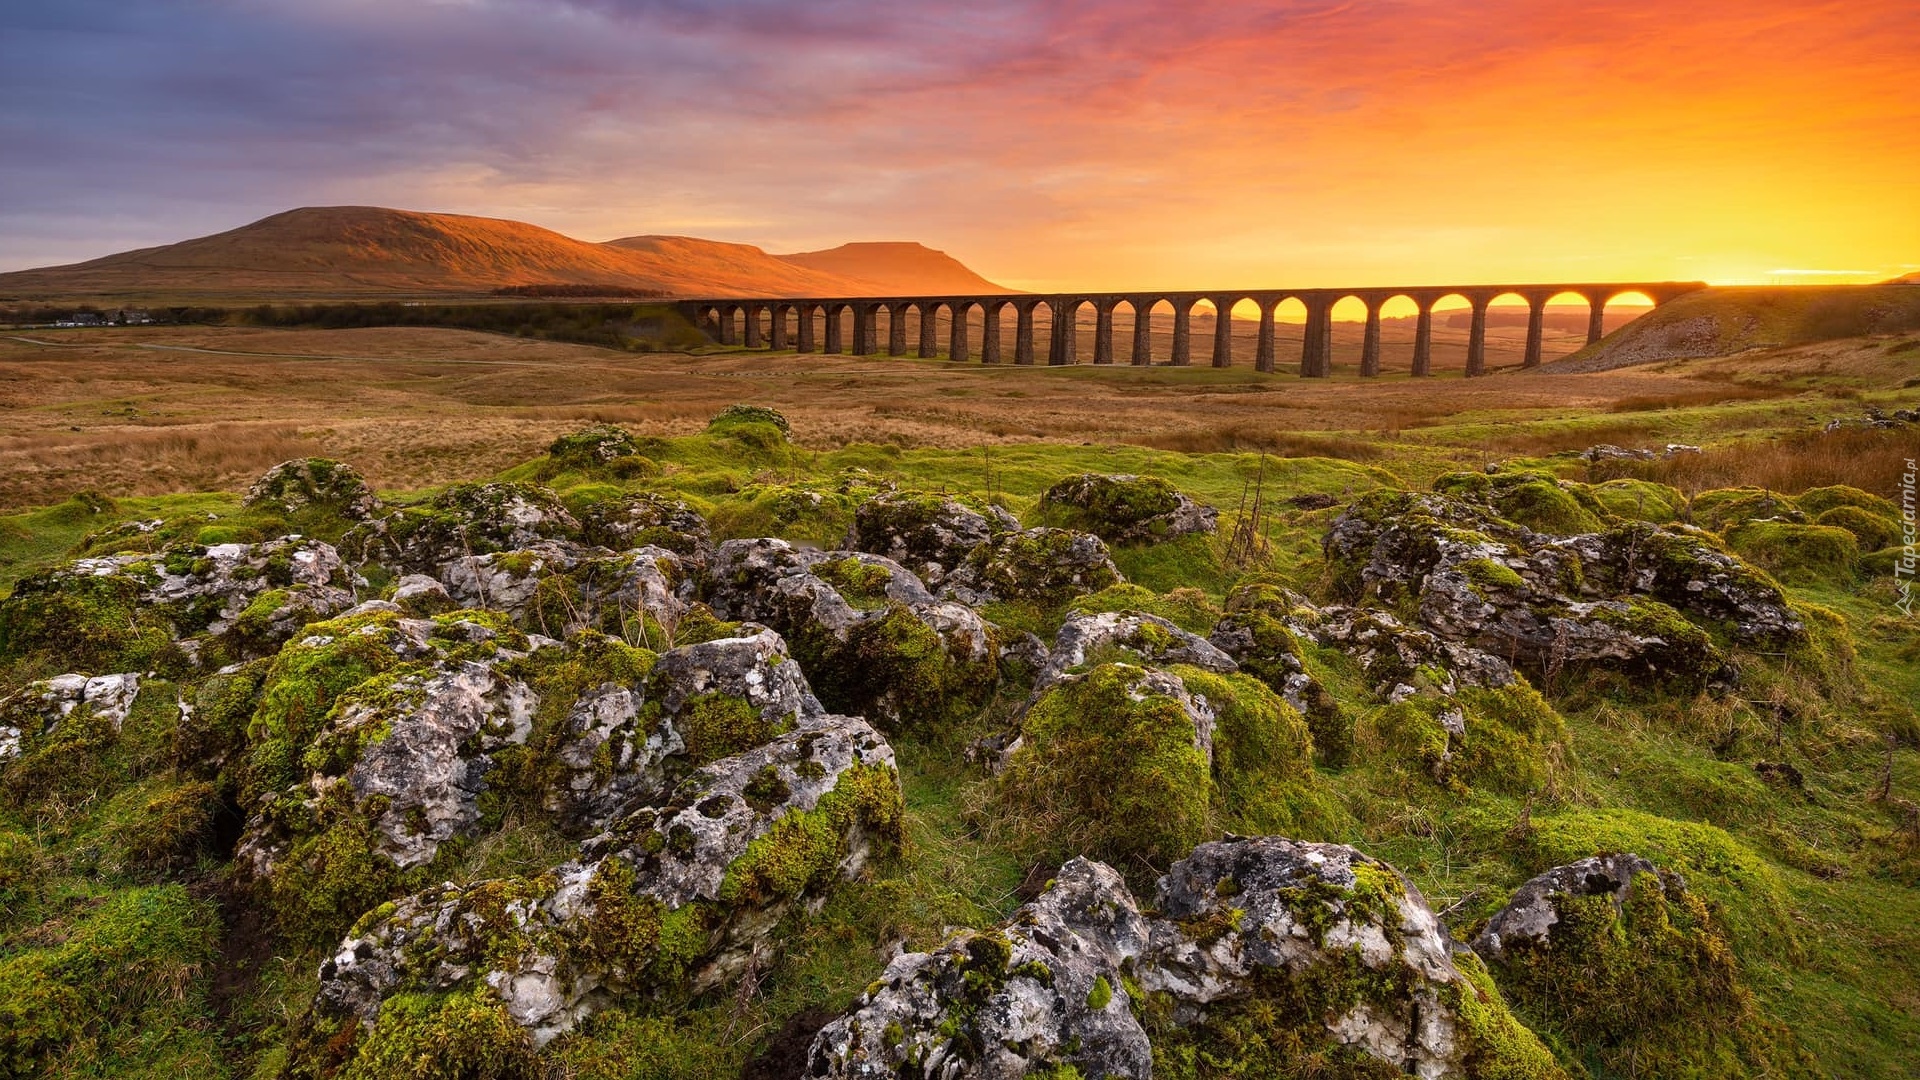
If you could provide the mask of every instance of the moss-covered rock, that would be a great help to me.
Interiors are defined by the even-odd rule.
[[[1899,520],[1899,508],[1889,499],[1844,484],[1807,489],[1792,500],[1800,511],[1815,518],[1837,508],[1846,507],[1860,510],[1879,518],[1895,521]]]
[[[1462,688],[1456,696],[1421,694],[1405,697],[1372,710],[1357,721],[1355,740],[1368,761],[1393,763],[1422,774],[1443,787],[1460,792],[1483,788],[1511,795],[1527,795],[1549,790],[1568,780],[1568,738],[1563,718],[1535,691],[1521,682],[1500,688]]]
[[[305,458],[283,462],[268,470],[248,490],[245,503],[249,509],[277,512],[297,521],[306,521],[317,515],[330,515],[344,522],[368,521],[379,512],[380,502],[358,471],[345,463],[323,458]]]
[[[1234,660],[1206,639],[1188,632],[1160,617],[1138,612],[1121,611],[1070,615],[1063,623],[1034,682],[1034,692],[1043,692],[1069,673],[1116,661],[1155,667],[1179,664],[1220,673],[1238,670]]]
[[[1217,527],[1218,511],[1193,501],[1164,479],[1152,476],[1083,474],[1062,479],[1042,494],[1037,512],[1042,524],[1090,532],[1111,543],[1154,543],[1192,534],[1210,535]]]
[[[703,558],[711,548],[710,527],[706,519],[684,501],[659,494],[636,492],[591,502],[579,508],[578,515],[586,542],[618,551],[651,546],[661,547],[688,558]]]
[[[729,405],[710,420],[707,426],[708,432],[719,433],[759,425],[769,426],[777,429],[783,438],[791,437],[791,425],[784,415],[770,407],[741,404]]]
[[[358,526],[342,538],[340,547],[356,560],[382,563],[403,571],[433,574],[443,565],[461,558],[526,548],[541,540],[577,541],[581,536],[580,526],[551,489],[518,482],[450,485],[424,505],[405,507]]]
[[[1312,735],[1314,750],[1322,762],[1336,769],[1346,763],[1352,746],[1352,721],[1335,698],[1307,668],[1307,646],[1283,620],[1295,602],[1276,586],[1256,583],[1241,587],[1228,597],[1226,613],[1213,625],[1208,641],[1234,659],[1241,671],[1263,682],[1305,718]]]
[[[1221,609],[1201,590],[1189,587],[1177,588],[1163,594],[1132,584],[1119,584],[1073,600],[1069,605],[1069,611],[1084,613],[1119,612],[1135,612],[1149,614],[1168,621],[1184,630],[1197,634],[1207,634],[1221,617]]]
[[[1437,479],[1432,489],[1441,494],[1483,502],[1501,518],[1539,533],[1555,535],[1573,535],[1603,530],[1607,512],[1605,503],[1594,496],[1585,485],[1560,480],[1548,474],[1532,472],[1503,472],[1495,474],[1477,473],[1449,473]]]
[[[999,931],[958,933],[933,952],[900,955],[846,1016],[822,1029],[808,1057],[807,1078],[853,1078],[878,1068],[903,1075],[949,1059],[970,1062],[985,1075],[1151,1077],[1265,1076],[1558,1078],[1564,1075],[1538,1040],[1513,1018],[1474,961],[1457,968],[1446,933],[1423,900],[1393,869],[1348,848],[1268,837],[1204,844],[1162,877],[1147,915],[1112,868],[1079,858],[1065,864],[1050,888]]]
[[[1857,506],[1836,506],[1821,513],[1814,523],[1819,526],[1844,529],[1853,535],[1861,551],[1869,553],[1895,546],[1901,542],[1903,534],[1897,519],[1884,517]]]
[[[1789,584],[1810,584],[1820,582],[1843,584],[1852,582],[1857,574],[1860,546],[1853,533],[1841,527],[1790,523],[1767,520],[1744,522],[1727,530],[1727,543],[1735,552]]]
[[[656,464],[642,455],[640,446],[631,433],[611,424],[597,424],[556,438],[548,447],[546,460],[538,471],[548,478],[566,472],[594,475],[602,474],[624,479],[656,475],[659,470]]]
[[[1166,866],[1212,834],[1215,827],[1212,758],[1215,710],[1187,692],[1180,678],[1122,663],[1106,663],[1079,675],[1066,676],[1030,706],[995,797],[1054,859],[1083,855],[1120,865],[1137,875]]]
[[[1485,959],[1520,1016],[1609,1072],[1641,1071],[1649,1075],[1748,1075],[1765,1070],[1769,1040],[1758,1023],[1731,947],[1710,908],[1675,874],[1663,873],[1637,855],[1609,855],[1560,866],[1527,882],[1474,939],[1474,949]]]
[[[948,495],[917,492],[891,492],[864,501],[856,507],[844,547],[885,556],[915,572],[931,588],[939,589],[945,579],[974,549],[998,533],[1018,530],[1017,522],[997,507],[989,507],[986,513],[975,511]]]
[[[539,876],[431,889],[370,912],[322,971],[318,1007],[324,1015],[352,1015],[378,1039],[387,1001],[407,993],[477,992],[483,985],[504,1004],[505,1012],[538,1046],[570,1028],[615,994],[651,993],[680,1000],[739,976],[753,951],[790,905],[821,895],[901,838],[902,806],[891,750],[875,730],[856,718],[816,717],[760,748],[707,765],[657,808],[638,808],[583,848],[580,858]]]
[[[707,599],[723,618],[753,620],[783,634],[827,709],[867,716],[888,730],[937,729],[970,716],[984,705],[998,684],[999,634],[973,610],[956,602],[936,600],[914,576],[887,558],[864,553],[802,551],[778,539],[728,541],[719,547],[705,574]]]
[[[1793,498],[1780,493],[1753,487],[1739,487],[1706,491],[1695,496],[1688,505],[1685,520],[1694,525],[1716,532],[1723,532],[1731,527],[1752,521],[1768,520],[1804,524],[1810,520],[1809,515],[1801,510]]]
[[[1638,479],[1614,479],[1590,487],[1590,493],[1613,518],[1657,524],[1666,524],[1678,521],[1686,505],[1686,498],[1680,491],[1668,485]]]
[[[1097,592],[1124,581],[1103,541],[1093,534],[1052,528],[1040,528],[1001,534],[970,552],[964,565],[952,573],[943,592],[972,605],[1000,600],[1029,601],[1048,607],[1061,605],[1075,596]]]
[[[268,653],[306,624],[352,607],[354,578],[332,546],[295,536],[258,544],[180,545],[154,555],[115,555],[85,559],[23,579],[0,605],[0,660],[40,662],[87,673],[154,669],[177,674],[188,670],[198,661],[211,667]]]

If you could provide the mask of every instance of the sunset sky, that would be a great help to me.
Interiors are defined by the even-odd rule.
[[[1177,287],[1670,278],[1735,283],[1880,280],[1920,269],[1920,5],[1910,0],[1525,3],[1351,3],[759,0],[0,0],[0,271],[70,261],[222,230],[298,205],[369,204],[523,219],[587,240],[670,232],[800,251],[861,239],[914,239],[948,251],[992,279],[1017,288]]]

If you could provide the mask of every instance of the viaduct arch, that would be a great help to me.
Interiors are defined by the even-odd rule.
[[[1381,374],[1381,311],[1393,299],[1411,300],[1417,311],[1411,366],[1414,377],[1432,375],[1433,314],[1436,303],[1451,297],[1464,299],[1471,313],[1465,374],[1472,378],[1486,374],[1487,313],[1495,300],[1512,295],[1527,304],[1528,316],[1523,368],[1540,365],[1546,305],[1563,295],[1584,299],[1589,307],[1587,344],[1602,339],[1606,304],[1622,295],[1641,294],[1658,306],[1707,286],[1704,282],[1619,282],[1498,285],[1178,291],[889,297],[687,299],[675,302],[676,309],[723,345],[866,356],[880,353],[878,326],[885,316],[888,356],[909,355],[908,314],[918,317],[918,334],[911,351],[922,359],[941,356],[936,321],[943,312],[948,320],[947,357],[991,364],[1002,363],[1002,321],[1011,308],[1015,364],[1071,365],[1078,362],[1079,314],[1090,306],[1094,315],[1092,364],[1152,365],[1151,312],[1164,303],[1173,313],[1170,365],[1180,367],[1194,364],[1193,313],[1203,300],[1215,311],[1211,343],[1201,342],[1211,367],[1224,368],[1235,364],[1231,311],[1246,302],[1259,311],[1253,366],[1264,373],[1277,370],[1276,312],[1283,303],[1296,300],[1306,311],[1298,371],[1305,378],[1331,375],[1333,308],[1344,300],[1359,300],[1366,312],[1360,366],[1363,378]],[[1133,316],[1131,340],[1123,353],[1116,348],[1114,314],[1123,304]],[[981,314],[981,341],[976,352],[968,326],[976,308]],[[1047,313],[1048,341],[1036,342],[1036,311]]]

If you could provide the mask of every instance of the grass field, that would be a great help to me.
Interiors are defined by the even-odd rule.
[[[1904,332],[1591,374],[1518,372],[1511,340],[1500,345],[1492,378],[1358,379],[1347,339],[1331,380],[1202,368],[1037,368],[727,351],[645,356],[453,331],[150,328],[26,333],[0,343],[0,592],[114,521],[159,518],[230,534],[254,521],[235,493],[275,461],[314,453],[352,462],[389,498],[410,503],[455,480],[541,478],[571,501],[637,488],[682,496],[714,522],[716,538],[772,534],[832,546],[846,530],[852,481],[967,494],[1032,518],[1040,492],[1065,475],[1086,471],[1159,475],[1232,520],[1255,484],[1271,508],[1258,558],[1231,557],[1216,537],[1115,549],[1120,569],[1161,603],[1210,621],[1238,582],[1271,580],[1325,599],[1329,570],[1321,542],[1339,509],[1284,502],[1308,494],[1349,502],[1374,488],[1428,489],[1446,473],[1535,467],[1569,481],[1644,480],[1602,492],[1621,517],[1668,515],[1714,526],[1712,489],[1760,485],[1784,498],[1842,483],[1898,503],[1898,477],[1920,447],[1916,429],[1823,431],[1828,421],[1920,404],[1920,333]],[[1347,657],[1315,649],[1315,672],[1358,726],[1357,759],[1311,770],[1336,811],[1301,838],[1351,843],[1400,867],[1457,929],[1486,917],[1531,873],[1602,850],[1633,850],[1684,873],[1724,925],[1755,1008],[1742,1062],[1750,1075],[1902,1077],[1920,1057],[1920,626],[1898,611],[1891,567],[1865,557],[1808,572],[1787,552],[1754,550],[1777,561],[1788,596],[1830,628],[1818,654],[1737,653],[1744,681],[1737,693],[1654,690],[1601,679],[1540,683],[1565,730],[1534,764],[1547,781],[1526,787],[1443,785],[1400,758],[1382,705]],[[553,1076],[732,1077],[810,1012],[845,1008],[896,947],[930,948],[949,926],[988,927],[1011,914],[1034,867],[1022,837],[982,809],[986,782],[960,751],[1011,707],[998,701],[955,731],[896,739],[908,815],[906,848],[812,914],[795,910],[757,983],[686,1001],[628,1002],[548,1051]],[[319,949],[267,939],[242,910],[216,908],[229,867],[211,852],[161,885],[99,858],[175,782],[162,770],[110,782],[50,822],[0,808],[0,828],[39,875],[34,919],[0,922],[0,977],[67,962],[115,920],[139,919],[144,942],[178,919],[201,938],[138,970],[158,989],[46,1056],[59,1075],[276,1075],[315,986]],[[545,468],[552,437],[602,420],[638,434],[658,474],[618,480]],[[534,825],[509,825],[433,871],[458,880],[553,863],[558,841]],[[740,401],[777,407],[792,421],[794,446],[770,449],[701,432],[714,412]],[[1571,1034],[1549,1040],[1562,1065],[1596,1078],[1658,1074]],[[1673,441],[1703,449],[1649,461],[1588,464],[1578,452],[1599,443],[1658,449]],[[992,617],[1046,634],[1065,613],[1007,610]],[[795,488],[831,496],[808,504],[787,498]]]

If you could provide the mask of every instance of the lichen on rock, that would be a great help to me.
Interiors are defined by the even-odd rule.
[[[1082,858],[1067,862],[1047,891],[996,932],[961,932],[933,952],[900,955],[847,1015],[822,1028],[809,1053],[804,1076],[818,1079],[901,1075],[996,1078],[1047,1075],[1131,1077],[1190,1075],[1202,1063],[1224,1075],[1291,1075],[1309,1063],[1346,1069],[1337,1075],[1412,1075],[1427,1077],[1562,1077],[1545,1048],[1509,1014],[1489,985],[1456,964],[1450,938],[1421,896],[1395,870],[1348,847],[1263,837],[1202,844],[1160,878],[1147,915],[1112,868]]]
[[[294,516],[310,511],[330,513],[346,521],[357,522],[369,520],[380,512],[380,502],[358,471],[344,463],[324,458],[307,458],[286,461],[272,467],[249,488],[244,503],[250,509],[268,509]]]
[[[818,716],[761,747],[712,763],[692,775],[661,805],[636,808],[581,848],[580,857],[539,876],[437,888],[410,896],[368,914],[322,968],[318,1004],[326,1014],[350,1014],[377,1033],[386,999],[402,993],[483,992],[504,1002],[506,1014],[542,1045],[619,995],[656,991],[688,996],[737,977],[753,949],[792,904],[821,894],[860,869],[873,853],[899,843],[902,809],[891,749],[874,729],[854,717]]]
[[[1087,473],[1068,477],[1052,485],[1040,498],[1038,512],[1045,523],[1088,531],[1111,543],[1132,544],[1161,542],[1192,534],[1210,535],[1218,525],[1218,510],[1195,502],[1164,479],[1147,476]]]

